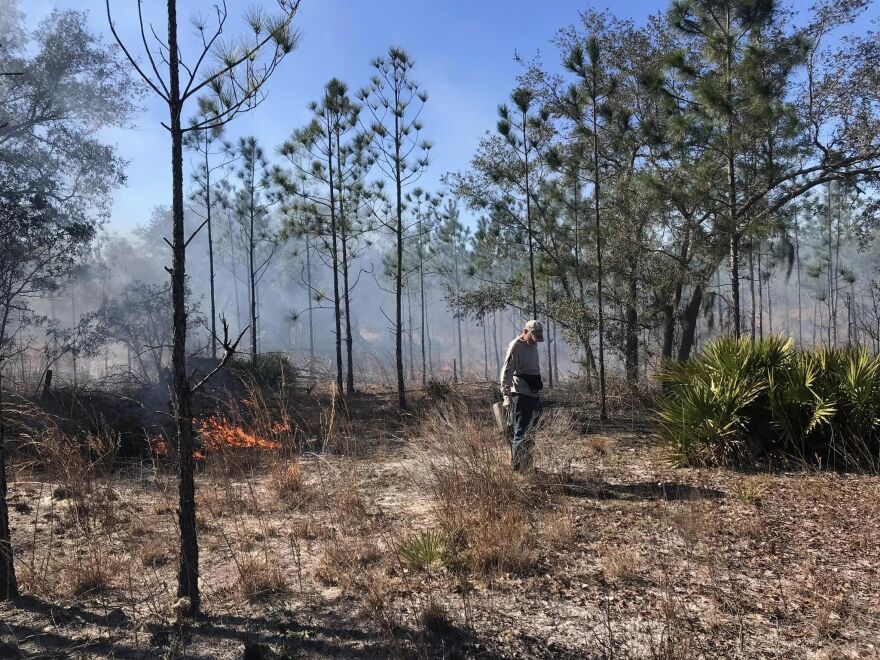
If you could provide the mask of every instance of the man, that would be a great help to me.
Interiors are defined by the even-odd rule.
[[[530,465],[533,440],[533,426],[540,408],[540,391],[543,387],[540,373],[538,343],[544,341],[542,324],[536,320],[529,320],[525,325],[523,331],[508,345],[500,377],[500,382],[505,404],[511,414],[514,430],[511,448],[511,464],[514,470],[518,471]]]

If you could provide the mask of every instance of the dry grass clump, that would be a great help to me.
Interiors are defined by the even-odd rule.
[[[337,476],[338,483],[330,487],[327,500],[332,506],[333,513],[341,523],[352,525],[363,523],[367,513],[367,502],[353,472],[345,470]]]
[[[118,574],[120,567],[119,561],[112,556],[110,548],[88,545],[74,554],[71,560],[67,562],[60,572],[59,581],[59,591],[74,597],[92,595],[105,592],[113,587],[113,579]]]
[[[455,627],[445,606],[438,600],[431,598],[421,611],[419,618],[419,622],[424,632],[434,637],[447,638],[451,636],[455,631]]]
[[[541,535],[548,546],[556,550],[566,550],[574,540],[576,535],[575,520],[570,509],[565,509],[556,513],[549,515],[543,522],[541,526]]]
[[[358,587],[358,580],[363,578],[366,569],[372,568],[382,560],[382,552],[376,541],[370,538],[339,536],[328,540],[321,557],[316,568],[316,578],[322,583],[329,586],[339,586],[343,591]]]
[[[282,595],[289,592],[289,587],[284,574],[279,567],[265,556],[248,556],[237,562],[238,574],[237,586],[243,597],[251,601],[258,600],[272,596]]]
[[[815,616],[811,623],[817,637],[832,640],[838,638],[844,629],[854,623],[859,624],[859,606],[854,598],[850,587],[844,584],[835,584],[831,577],[820,580],[814,587],[814,605],[813,609]]]
[[[602,555],[601,562],[604,578],[610,585],[631,580],[637,577],[644,571],[646,566],[644,558],[639,550],[633,547],[611,547]]]
[[[760,476],[744,479],[735,484],[732,489],[732,494],[743,504],[756,506],[760,505],[769,488],[769,479],[764,475]]]
[[[172,559],[172,554],[167,548],[153,542],[147,542],[140,546],[138,553],[138,557],[142,566],[149,568],[159,568],[168,564]]]
[[[397,615],[390,606],[393,597],[394,587],[390,579],[382,571],[374,569],[362,573],[356,581],[357,593],[361,608],[361,615],[366,619],[374,621],[384,628],[389,633],[397,626]]]
[[[24,593],[46,597],[57,597],[58,585],[57,578],[52,567],[34,557],[30,557],[16,565],[16,576],[19,588]]]
[[[496,430],[488,422],[480,423],[460,405],[435,411],[425,420],[417,441],[423,453],[427,472],[422,484],[432,499],[434,514],[441,529],[460,556],[462,567],[485,574],[519,570],[529,563],[536,544],[536,530],[530,511],[530,496],[528,484],[510,469],[508,453]]]
[[[113,432],[101,425],[102,433],[71,434],[62,428],[58,419],[41,411],[34,420],[35,427],[30,429],[22,449],[31,459],[30,468],[40,471],[40,478],[54,483],[51,493],[52,499],[61,504],[62,525],[68,528],[79,527],[87,530],[95,522],[110,523],[114,517],[113,493],[98,488],[101,479],[105,476],[117,453],[118,441]]]
[[[299,462],[294,461],[286,464],[282,463],[273,466],[269,473],[269,485],[271,489],[277,496],[280,500],[288,502],[302,499],[304,484]]]
[[[395,590],[394,582],[390,578],[387,564],[383,561],[386,557],[376,539],[372,537],[339,537],[329,540],[318,563],[315,575],[318,581],[328,586],[333,586],[354,596],[360,605],[359,615],[365,619],[375,622],[389,635],[398,625],[397,614],[391,606]]]
[[[707,540],[712,531],[712,520],[703,512],[701,508],[683,503],[677,503],[673,506],[669,507],[667,515],[672,528],[680,538],[685,548],[692,550]]]

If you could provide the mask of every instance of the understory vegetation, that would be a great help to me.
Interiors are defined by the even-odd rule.
[[[687,362],[669,363],[659,377],[666,391],[658,412],[661,439],[674,450],[676,458],[684,464],[751,464],[756,460],[796,460],[821,467],[880,470],[880,358],[859,347],[798,349],[790,338],[774,337],[762,339],[725,337],[710,344],[695,358]]]
[[[413,401],[413,416],[393,424],[394,392],[377,390],[362,395],[364,406],[334,396],[330,389],[259,385],[241,371],[219,379],[230,386],[240,378],[244,389],[202,396],[197,500],[203,587],[203,615],[193,618],[172,591],[177,561],[175,452],[123,456],[113,427],[93,422],[91,434],[74,434],[63,412],[48,412],[46,401],[20,401],[6,410],[29,440],[17,443],[10,471],[10,513],[15,530],[16,567],[24,597],[0,608],[0,655],[27,657],[86,654],[127,658],[355,657],[428,658],[481,657],[671,659],[702,657],[792,658],[808,647],[820,657],[870,657],[879,623],[877,565],[865,559],[875,538],[880,485],[875,474],[744,472],[715,467],[673,468],[668,450],[655,442],[650,413],[633,394],[619,381],[612,381],[610,421],[602,422],[592,394],[575,387],[556,388],[549,397],[536,436],[536,474],[522,475],[509,470],[507,448],[488,411],[489,385],[457,385],[436,401],[429,390]]]

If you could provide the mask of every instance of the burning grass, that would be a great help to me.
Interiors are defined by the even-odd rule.
[[[264,451],[278,451],[282,446],[281,442],[252,432],[237,424],[232,423],[223,416],[215,415],[197,421],[196,427],[203,445],[209,451],[222,451],[248,449],[254,449]],[[271,434],[276,436],[282,434],[289,433],[289,427],[282,423],[276,423],[269,429]]]

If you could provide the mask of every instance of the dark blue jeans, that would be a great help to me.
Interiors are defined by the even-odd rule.
[[[534,442],[534,425],[537,420],[540,410],[540,398],[514,393],[511,396],[511,410],[514,432],[511,447],[511,463],[514,470],[519,470],[530,465],[531,461],[531,455]]]

